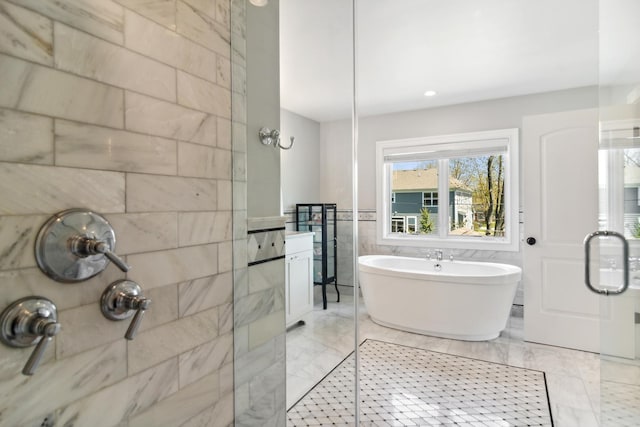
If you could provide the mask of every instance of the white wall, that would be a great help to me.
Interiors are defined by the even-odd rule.
[[[375,141],[508,128],[521,128],[522,118],[527,115],[596,107],[598,103],[598,91],[593,87],[538,94],[414,111],[361,118],[358,124],[358,204],[360,212],[359,235],[359,254],[393,254],[409,256],[424,256],[425,250],[410,247],[378,246],[376,240],[376,219]],[[324,199],[335,201],[340,209],[351,209],[352,158],[351,153],[351,120],[321,124],[321,194]],[[456,259],[481,259],[522,265],[521,252],[487,251],[465,250],[450,250]],[[339,280],[341,284],[351,283],[353,274],[350,262],[345,262],[353,257],[349,244],[338,248],[339,261],[344,259]],[[520,286],[514,303],[523,304],[522,288]],[[341,238],[348,240],[349,225],[345,223],[342,228],[344,234]]]
[[[247,201],[249,217],[263,217],[280,215],[280,161],[279,150],[262,144],[258,138],[258,132],[261,127],[278,128],[280,123],[279,74],[279,0],[273,0],[263,7],[247,7],[246,12],[247,25],[246,30],[246,57],[247,147]]]
[[[358,178],[359,182],[358,195],[360,209],[375,209],[375,141],[507,128],[521,128],[522,116],[593,107],[598,105],[597,88],[581,88],[569,90],[552,92],[414,111],[361,118],[358,124],[359,129],[358,160]],[[351,129],[351,120],[337,122],[323,123],[321,128],[322,162],[321,180],[323,197],[336,200],[339,205],[351,207],[351,156],[350,151]]]
[[[280,120],[282,144],[286,146],[290,145],[290,136],[295,137],[294,147],[289,150],[280,150],[280,161],[282,200],[283,213],[295,209],[296,203],[311,203],[320,202],[320,123],[283,109],[280,113]]]

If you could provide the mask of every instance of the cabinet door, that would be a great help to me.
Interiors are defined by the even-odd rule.
[[[286,321],[287,325],[294,323],[313,309],[313,252],[311,250],[293,254],[286,259],[286,275],[287,283],[286,306]]]

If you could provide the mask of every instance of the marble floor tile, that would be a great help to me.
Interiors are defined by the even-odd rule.
[[[360,346],[361,380],[361,414],[363,422],[381,420],[393,425],[412,426],[432,425],[442,419],[465,425],[497,425],[504,420],[511,425],[510,421],[526,420],[526,425],[552,426],[543,372],[509,366],[373,340],[366,340]],[[322,425],[350,425],[341,418],[352,409],[353,364],[347,359],[289,410],[289,426],[304,426],[311,417]]]
[[[529,414],[527,421],[518,420],[519,405],[531,401],[514,402],[511,409],[498,416],[492,413],[501,399],[469,409],[478,394],[468,390],[462,393],[461,408],[449,408],[450,401],[439,401],[437,395],[424,395],[426,403],[451,411],[435,416],[434,408],[413,404],[406,388],[412,381],[405,381],[393,389],[389,396],[383,397],[368,394],[362,381],[360,421],[362,425],[372,426],[411,425],[533,425],[554,425],[563,427],[602,426],[636,426],[640,417],[640,402],[635,402],[640,393],[640,363],[635,361],[608,358],[601,360],[600,355],[523,341],[523,317],[517,309],[512,312],[506,328],[497,339],[486,342],[468,342],[438,338],[400,331],[378,325],[371,321],[360,298],[358,339],[360,343],[366,340],[375,340],[410,347],[464,360],[471,359],[525,372],[544,372],[545,397],[546,405],[542,413]],[[328,309],[323,311],[318,286],[314,311],[304,318],[305,325],[290,329],[287,334],[287,393],[288,425],[353,425],[353,396],[353,360],[349,358],[355,347],[354,326],[355,307],[348,288],[341,287],[341,303],[335,303],[336,295],[328,287]],[[327,394],[321,395],[325,406],[308,404],[307,398],[333,375],[343,364],[346,377],[341,386],[348,389],[341,398]],[[374,367],[361,362],[360,371],[361,378],[381,378],[381,371],[392,370],[392,365],[403,356],[398,356]],[[463,377],[471,379],[473,370],[464,370]],[[619,401],[612,397],[622,394],[627,397]],[[370,411],[375,407],[382,408],[382,412]],[[385,418],[384,411],[396,418]],[[496,385],[503,386],[504,381],[496,381]],[[440,384],[439,391],[447,388]],[[333,413],[337,406],[341,412]],[[342,405],[336,406],[336,398]]]

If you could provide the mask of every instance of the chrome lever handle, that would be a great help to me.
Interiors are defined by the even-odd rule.
[[[74,255],[81,257],[85,257],[91,255],[103,254],[120,269],[124,272],[128,272],[130,270],[130,266],[124,262],[121,258],[111,251],[111,248],[108,243],[96,239],[79,236],[76,237],[71,240],[71,250]]]
[[[22,371],[24,375],[32,376],[40,363],[52,338],[58,334],[62,327],[57,321],[57,311],[55,306],[50,300],[40,297],[27,297],[16,301],[6,308],[0,315],[0,341],[6,345],[13,347],[27,347],[36,345]]]
[[[142,292],[140,286],[135,282],[128,280],[120,280],[109,285],[102,294],[101,303],[101,311],[106,318],[114,321],[127,319],[133,316],[131,323],[125,334],[125,339],[133,340],[140,326],[146,311],[151,306],[151,300],[142,296]]]
[[[151,303],[151,300],[146,298],[136,298],[135,306],[138,308],[135,308],[136,312],[125,334],[125,338],[128,340],[133,340],[142,321],[145,313]]]
[[[40,341],[37,344],[34,350],[27,361],[22,371],[23,374],[29,376],[33,375],[38,367],[47,348],[54,336],[58,334],[61,328],[60,324],[56,322],[49,322],[44,326],[43,331]]]
[[[124,262],[124,260],[111,251],[107,244],[102,242],[97,248],[100,253],[102,253],[122,271],[127,272],[132,268]]]

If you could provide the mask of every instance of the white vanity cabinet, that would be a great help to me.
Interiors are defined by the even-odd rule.
[[[313,311],[313,232],[287,232],[285,248],[285,260],[286,270],[285,274],[286,286],[285,290],[286,306],[286,325],[289,326],[299,321],[306,314]]]

